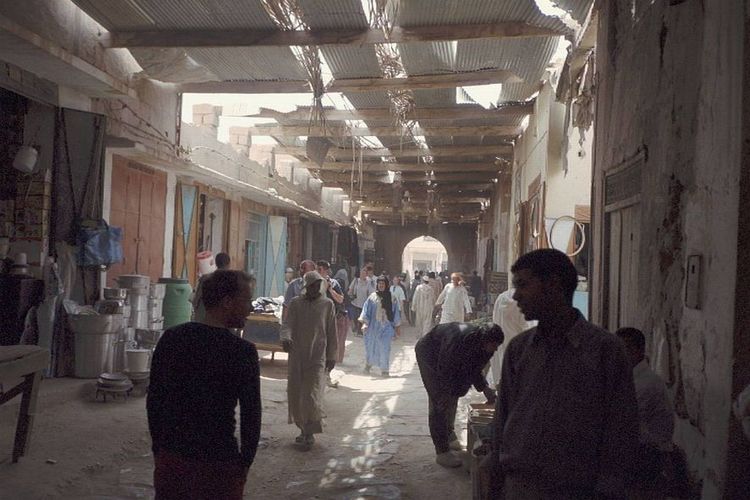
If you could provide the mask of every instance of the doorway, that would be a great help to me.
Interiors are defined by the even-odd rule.
[[[415,271],[432,271],[437,273],[446,270],[448,266],[448,255],[445,246],[438,240],[430,236],[423,235],[413,239],[405,247],[402,254],[402,261],[401,270],[413,276]]]

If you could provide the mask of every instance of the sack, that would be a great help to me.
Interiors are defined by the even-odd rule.
[[[78,264],[85,267],[92,266],[108,266],[112,264],[122,262],[123,258],[122,243],[122,228],[110,226],[103,220],[85,220],[80,222],[76,235],[76,242],[78,249]]]

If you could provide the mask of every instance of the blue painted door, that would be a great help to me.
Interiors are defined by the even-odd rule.
[[[284,279],[284,275],[286,258],[287,236],[287,221],[286,217],[280,216],[269,216],[266,243],[265,290],[266,295],[272,297],[277,297],[284,294],[286,286]]]

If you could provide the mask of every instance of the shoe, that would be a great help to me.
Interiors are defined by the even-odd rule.
[[[327,380],[326,381],[328,387],[334,388],[338,388],[339,384],[339,383],[337,380],[336,382],[332,381],[331,377],[329,372],[326,377]]]
[[[389,378],[390,376],[389,372],[387,371],[382,371],[381,373],[381,377],[385,378]]]
[[[366,364],[363,371],[365,374],[369,374],[371,369],[371,365],[367,364]]]
[[[444,467],[449,468],[456,468],[462,466],[462,461],[456,456],[452,452],[448,451],[449,452],[440,453],[436,455],[436,463]]]
[[[463,448],[461,444],[458,440],[453,440],[455,441],[450,442],[449,445],[450,450],[457,451],[463,451]]]
[[[302,434],[295,439],[295,445],[302,451],[310,451],[310,450],[315,442],[315,439],[313,435],[306,435]]]

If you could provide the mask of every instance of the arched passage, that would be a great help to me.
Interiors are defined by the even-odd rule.
[[[433,237],[425,235],[410,240],[405,246],[402,253],[402,261],[401,270],[413,277],[415,270],[440,272],[448,269],[448,253],[446,248],[440,241]]]

